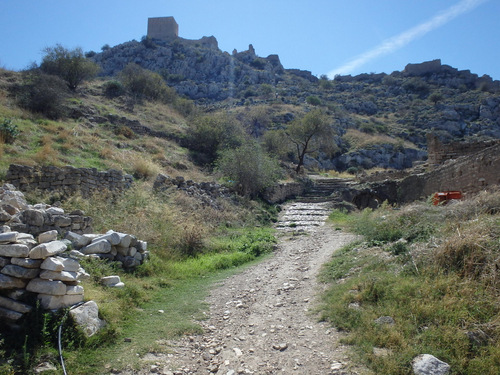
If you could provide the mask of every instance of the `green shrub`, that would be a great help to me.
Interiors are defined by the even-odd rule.
[[[105,96],[109,98],[113,98],[118,97],[124,94],[125,92],[125,88],[121,82],[116,80],[110,80],[112,81],[107,81],[103,86],[103,91]]]
[[[119,74],[119,79],[131,94],[137,99],[145,99],[161,101],[167,103],[172,103],[175,99],[176,95],[174,89],[167,86],[160,74],[147,70],[134,63],[129,63]]]
[[[58,44],[54,47],[49,47],[44,50],[45,55],[43,56],[40,68],[44,73],[58,76],[65,81],[70,90],[75,90],[83,81],[94,77],[99,70],[99,66],[85,57],[81,48],[76,48],[72,50],[69,50]]]
[[[321,100],[316,96],[309,96],[306,98],[306,102],[311,105],[316,106],[322,105],[321,104]]]
[[[241,195],[253,197],[277,181],[281,175],[281,171],[278,162],[274,159],[268,156],[256,142],[247,142],[247,143],[235,149],[228,149],[222,152],[217,162],[217,171],[225,177],[233,182],[235,188]]]
[[[19,131],[17,125],[12,123],[11,119],[4,118],[0,123],[0,143],[12,144],[15,140],[18,135],[19,135]]]
[[[195,161],[199,164],[206,165],[211,165],[217,158],[219,153],[225,149],[239,147],[242,143],[245,137],[245,133],[238,121],[228,115],[220,114],[222,115],[203,116],[199,117],[192,122],[190,126],[190,130],[187,137],[187,146],[190,150],[195,152],[194,157]]]
[[[66,114],[66,109],[62,101],[68,96],[67,88],[63,80],[57,76],[45,74],[37,70],[30,70],[23,73],[23,83],[15,89],[18,102],[20,106],[33,112],[40,113],[51,119],[58,119],[62,117]]]

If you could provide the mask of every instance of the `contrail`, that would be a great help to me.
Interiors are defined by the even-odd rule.
[[[328,75],[332,79],[335,75],[342,74],[348,74],[357,68],[382,55],[391,53],[405,46],[416,39],[447,23],[457,17],[465,13],[474,9],[483,3],[490,0],[463,0],[438,14],[429,20],[414,27],[400,34],[386,40],[376,47],[364,53],[347,63],[329,72]]]

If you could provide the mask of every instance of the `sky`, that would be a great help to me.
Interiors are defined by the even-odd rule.
[[[60,44],[68,48],[80,47],[85,51],[100,52],[103,45],[113,46],[132,40],[140,40],[147,32],[147,17],[173,16],[179,25],[179,36],[188,39],[198,39],[204,36],[216,36],[221,50],[231,53],[235,49],[243,52],[252,43],[258,56],[265,57],[271,54],[278,54],[284,67],[311,71],[316,76],[327,75],[332,79],[336,74],[389,73],[403,70],[407,63],[417,63],[437,59],[460,70],[468,70],[481,76],[486,74],[500,81],[500,0],[308,0],[176,0],[0,0],[0,67],[15,70],[22,70],[34,62],[40,62],[44,48]]]

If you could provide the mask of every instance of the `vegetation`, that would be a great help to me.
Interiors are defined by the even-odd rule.
[[[500,371],[499,330],[500,309],[497,302],[500,290],[496,260],[499,254],[500,192],[483,193],[472,199],[445,206],[432,206],[428,203],[411,204],[396,211],[386,205],[376,211],[367,210],[350,216],[337,210],[331,217],[332,222],[364,235],[364,241],[353,244],[336,253],[322,271],[321,280],[331,285],[324,297],[322,316],[337,327],[350,333],[345,342],[355,346],[362,359],[378,374],[411,374],[411,360],[419,354],[429,353],[450,364],[454,374],[495,374]],[[374,321],[382,316],[390,316],[395,320],[395,325],[379,325]]]
[[[258,193],[275,183],[281,176],[281,171],[277,161],[269,157],[256,142],[249,142],[235,149],[229,149],[221,153],[220,157],[217,161],[217,170],[234,184],[237,191],[242,195],[252,197],[256,197]]]
[[[75,90],[83,81],[94,77],[97,73],[99,69],[97,65],[86,58],[81,48],[70,50],[58,44],[54,47],[49,47],[44,50],[45,55],[43,56],[40,68],[46,74],[58,76],[64,80],[70,90]]]
[[[305,115],[302,119],[294,121],[287,129],[286,133],[295,147],[296,155],[298,161],[296,171],[298,174],[304,164],[304,159],[307,154],[310,154],[318,151],[321,146],[328,146],[328,136],[331,136],[331,128],[329,124],[329,120],[325,113],[321,109],[317,109]]]

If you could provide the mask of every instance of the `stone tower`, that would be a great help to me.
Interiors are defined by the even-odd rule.
[[[169,40],[174,39],[178,37],[178,25],[174,18],[175,17],[154,17],[152,18],[148,18],[148,25],[147,36],[154,39]]]

